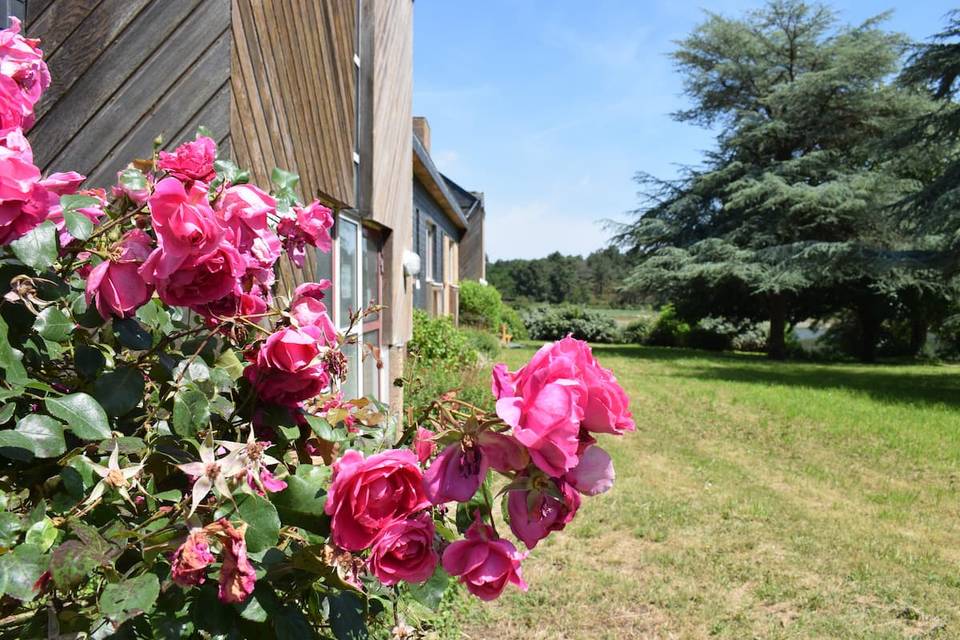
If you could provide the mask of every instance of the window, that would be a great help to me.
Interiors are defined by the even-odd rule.
[[[423,256],[425,265],[425,277],[428,282],[437,280],[436,266],[434,260],[436,253],[436,248],[437,230],[436,225],[428,222],[426,226],[427,235],[426,240],[426,254]]]
[[[355,326],[350,327],[351,316],[361,309],[381,302],[382,280],[381,235],[377,230],[362,226],[359,219],[345,213],[339,213],[337,221],[337,235],[334,247],[335,282],[334,301],[334,322],[343,333],[348,331],[354,342],[344,346],[343,352],[348,362],[348,376],[341,387],[345,398],[366,397],[381,398],[382,378],[377,360],[380,352],[381,326],[380,314],[368,316]]]
[[[19,18],[21,21],[25,20],[25,0],[0,0],[0,25],[7,27],[7,17],[11,16]]]

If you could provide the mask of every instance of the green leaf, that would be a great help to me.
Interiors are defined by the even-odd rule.
[[[33,587],[36,582],[47,568],[47,558],[38,546],[30,544],[23,544],[16,547],[13,551],[0,557],[0,584],[4,585],[5,594],[25,602],[32,600],[37,594]]]
[[[408,584],[407,589],[410,595],[417,601],[432,610],[437,609],[444,594],[450,583],[450,577],[441,567],[437,567],[433,575],[425,582],[421,584]]]
[[[90,218],[78,211],[65,209],[63,213],[65,226],[70,235],[81,241],[89,239],[93,232],[94,224]]]
[[[119,176],[119,183],[125,190],[132,191],[143,191],[147,189],[148,185],[146,177],[143,172],[133,167],[129,167],[121,172]]]
[[[18,259],[26,265],[36,270],[41,271],[51,266],[57,258],[57,239],[56,228],[53,222],[45,221],[22,237],[9,245]]]
[[[41,414],[31,414],[18,421],[15,431],[25,436],[31,441],[33,454],[39,458],[51,458],[63,454],[66,450],[63,427],[61,423],[48,416]]]
[[[204,393],[191,384],[178,390],[174,396],[172,422],[174,431],[183,437],[193,437],[210,423],[210,407],[208,399]]]
[[[46,551],[53,545],[57,538],[58,530],[50,519],[45,517],[44,519],[33,524],[27,531],[25,538],[26,544],[34,544],[39,547],[42,551]]]
[[[75,365],[80,375],[87,379],[93,379],[106,365],[106,360],[102,352],[97,348],[87,345],[76,345],[74,357]]]
[[[0,424],[4,424],[8,422],[12,418],[17,406],[13,403],[3,405],[0,409]]]
[[[15,545],[22,529],[22,525],[20,517],[13,513],[4,511],[0,513],[0,546],[10,548]]]
[[[29,461],[33,459],[33,444],[32,440],[23,434],[12,430],[0,431],[0,455],[14,460],[23,461]]]
[[[77,536],[78,540],[69,540],[61,544],[53,551],[50,561],[50,570],[54,581],[59,588],[68,589],[83,582],[96,567],[109,564],[119,555],[121,550],[107,542],[94,527],[79,521],[71,521],[70,528],[72,533]]]
[[[100,207],[100,200],[94,197],[80,194],[69,194],[61,196],[60,200],[60,204],[64,211],[76,211],[83,208]]]
[[[231,349],[227,349],[217,358],[216,365],[218,369],[226,371],[233,380],[237,380],[243,375],[244,365],[237,356],[236,352]]]
[[[241,519],[249,525],[245,534],[245,538],[248,550],[253,554],[276,545],[279,537],[280,521],[277,510],[270,501],[255,494],[242,494],[237,500],[238,513]]]
[[[108,419],[103,407],[91,396],[82,392],[68,395],[57,398],[49,397],[45,400],[47,409],[52,415],[64,421],[70,431],[83,440],[101,440],[111,437]]]
[[[72,320],[59,309],[51,306],[43,310],[37,317],[33,326],[34,330],[45,339],[57,342],[64,340],[72,331],[75,325]]]
[[[364,640],[370,636],[364,622],[364,603],[358,595],[348,590],[328,597],[331,627],[336,640]]]
[[[287,605],[272,615],[271,620],[273,625],[277,640],[298,640],[316,637],[315,633],[303,612],[295,606],[291,605]],[[358,638],[366,636],[355,636]]]
[[[114,319],[113,324],[114,331],[120,344],[134,350],[145,350],[151,348],[153,344],[153,339],[150,333],[136,320],[132,318],[124,318],[122,319]]]
[[[119,623],[145,613],[152,612],[160,591],[159,581],[156,575],[150,573],[146,573],[137,577],[117,583],[106,585],[101,595],[99,602],[100,612],[115,623]]]
[[[297,466],[295,474],[285,478],[288,487],[280,492],[269,495],[285,525],[294,525],[319,535],[329,534],[329,520],[324,511],[325,498],[330,475],[330,468],[303,464]]]
[[[22,353],[11,346],[8,335],[9,328],[4,319],[0,316],[0,368],[4,369],[6,382],[12,385],[21,385],[26,382],[27,378],[26,371],[22,363]]]
[[[310,427],[318,437],[329,442],[340,442],[347,439],[347,433],[345,429],[334,429],[327,420],[321,417],[307,414],[305,417]]]
[[[219,178],[224,182],[235,184],[240,171],[236,164],[228,160],[219,159],[214,162],[214,168]]]
[[[279,168],[274,168],[271,174],[271,181],[278,190],[295,190],[300,180],[299,176],[297,174],[283,170]]]
[[[140,402],[144,396],[145,382],[143,376],[138,370],[131,368],[119,368],[114,371],[103,375],[94,382],[94,396],[100,403],[108,415],[118,417],[124,415],[134,409]]]

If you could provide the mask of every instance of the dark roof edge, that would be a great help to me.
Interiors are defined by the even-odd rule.
[[[415,160],[419,160],[431,180],[442,195],[445,202],[439,203],[453,222],[457,224],[460,228],[465,230],[468,225],[467,220],[457,201],[451,192],[446,181],[433,162],[430,156],[417,136],[412,135]]]

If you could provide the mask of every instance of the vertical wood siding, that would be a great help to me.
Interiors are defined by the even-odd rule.
[[[25,25],[28,36],[40,38],[52,76],[52,85],[37,108],[37,121],[30,133],[36,163],[45,171],[76,170],[88,176],[90,184],[104,186],[114,182],[116,172],[135,157],[149,157],[155,137],[162,136],[168,148],[194,136],[198,125],[205,125],[228,150],[230,145],[229,117],[230,31],[230,0],[27,0]]]
[[[393,230],[384,246],[384,301],[392,310],[385,324],[385,344],[401,344],[410,338],[412,327],[412,285],[402,274],[402,253],[412,247],[412,111],[413,69],[413,0],[366,0],[373,6],[364,15],[372,21],[373,61],[363,60],[364,65],[373,62],[372,158],[361,158],[361,162],[372,162],[372,192],[370,218]]]
[[[339,207],[355,207],[355,171],[353,158],[356,130],[356,74],[353,59],[357,44],[357,12],[355,0],[286,0],[279,2],[256,0],[232,0],[234,47],[232,67],[234,152],[239,165],[249,167],[258,182],[267,183],[274,166],[293,171],[301,176],[301,190],[305,198],[319,197]]]

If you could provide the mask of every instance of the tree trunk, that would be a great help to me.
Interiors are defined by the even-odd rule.
[[[867,363],[873,363],[876,359],[877,344],[879,339],[880,329],[881,322],[876,313],[872,313],[869,305],[865,305],[857,310],[860,333],[860,338],[859,357],[862,362]]]
[[[918,314],[911,319],[910,352],[912,356],[919,356],[922,352],[926,344],[928,329],[928,321]]]
[[[770,327],[767,342],[767,357],[776,360],[784,360],[786,356],[785,331],[786,331],[786,302],[785,297],[781,294],[770,294],[768,298],[769,320]]]

